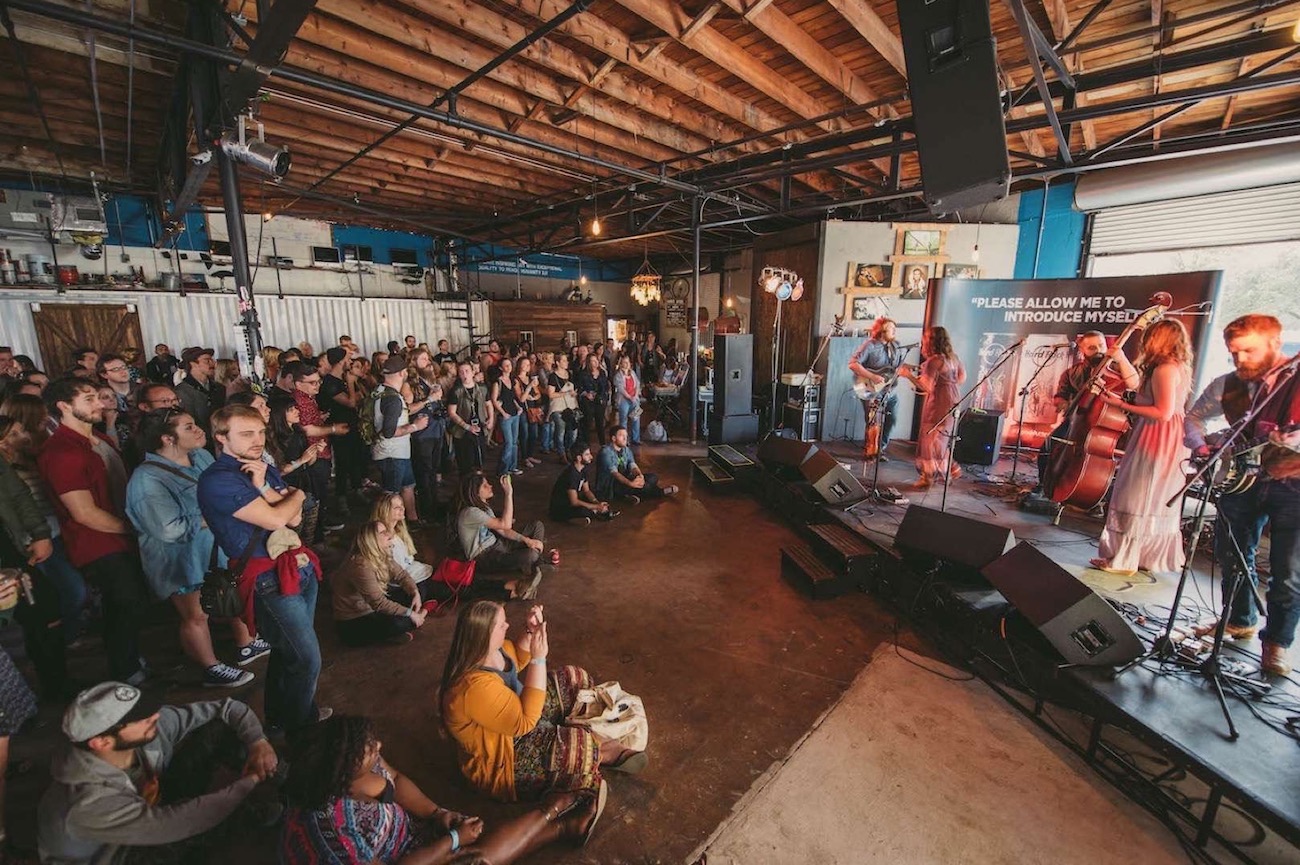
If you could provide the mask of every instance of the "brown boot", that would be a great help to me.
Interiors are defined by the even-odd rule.
[[[1228,624],[1225,627],[1225,637],[1231,639],[1239,641],[1247,641],[1255,637],[1259,630],[1259,625],[1243,626]],[[1193,627],[1193,634],[1198,637],[1212,636],[1218,628],[1218,621]]]
[[[1264,640],[1262,647],[1261,671],[1271,675],[1284,676],[1289,675],[1292,669],[1289,660],[1287,648]]]

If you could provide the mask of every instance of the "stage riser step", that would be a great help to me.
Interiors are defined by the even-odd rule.
[[[711,486],[720,486],[734,484],[736,479],[709,459],[701,457],[691,460],[696,472]]]
[[[843,594],[852,587],[846,576],[833,570],[817,557],[809,546],[799,542],[781,549],[781,569],[783,576],[815,599],[829,599]]]
[[[847,527],[837,522],[808,524],[805,531],[812,548],[818,556],[836,571],[844,573],[853,584],[863,587],[867,582],[878,555],[877,549]]]

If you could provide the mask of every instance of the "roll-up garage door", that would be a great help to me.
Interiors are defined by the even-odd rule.
[[[1289,184],[1105,209],[1095,213],[1089,252],[1095,256],[1240,245],[1300,240],[1300,183]]]

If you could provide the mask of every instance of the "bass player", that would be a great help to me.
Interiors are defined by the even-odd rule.
[[[867,339],[855,350],[847,366],[857,379],[855,390],[862,397],[866,428],[863,453],[864,459],[877,459],[881,462],[887,462],[886,452],[895,423],[898,399],[894,389],[906,351],[897,344],[895,321],[886,317],[880,317],[873,322]]]
[[[1236,640],[1250,640],[1258,631],[1256,552],[1265,525],[1269,525],[1271,575],[1266,597],[1266,624],[1260,636],[1262,643],[1261,669],[1268,674],[1285,676],[1292,670],[1288,656],[1300,618],[1300,430],[1300,380],[1282,354],[1281,322],[1272,315],[1248,314],[1229,323],[1222,332],[1236,369],[1213,380],[1184,417],[1185,442],[1195,457],[1206,458],[1212,450],[1207,443],[1206,421],[1222,416],[1235,425],[1266,394],[1279,390],[1241,437],[1242,442],[1258,439],[1269,442],[1261,454],[1257,481],[1241,492],[1219,498],[1214,553],[1222,569],[1224,594],[1228,593],[1238,565],[1238,547],[1246,567],[1245,577],[1230,604],[1225,634]],[[1214,630],[1213,625],[1197,629],[1199,634]]]
[[[1089,331],[1076,337],[1075,345],[1078,359],[1061,375],[1053,400],[1058,413],[1063,412],[1100,366],[1109,359],[1115,360],[1102,374],[1102,385],[1109,391],[1120,392],[1137,389],[1142,378],[1122,350],[1107,350],[1105,335],[1099,331]],[[1050,494],[1052,486],[1050,472],[1052,450],[1068,435],[1072,419],[1066,416],[1044,442],[1040,450],[1038,460],[1039,486],[1032,492],[1036,495]]]

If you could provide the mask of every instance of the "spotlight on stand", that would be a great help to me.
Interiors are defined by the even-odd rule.
[[[245,125],[246,117],[240,116],[238,133],[225,133],[219,143],[225,153],[233,159],[278,180],[287,175],[291,167],[292,157],[289,149],[285,146],[272,145],[264,140],[264,127],[258,123],[258,136],[251,140],[247,138]]]
[[[803,293],[803,283],[796,273],[779,267],[763,267],[757,284],[766,292],[777,295],[779,301],[799,299]]]

